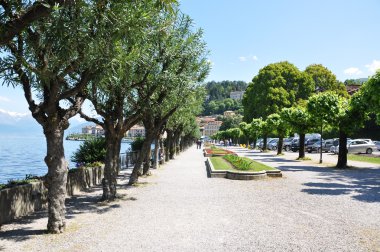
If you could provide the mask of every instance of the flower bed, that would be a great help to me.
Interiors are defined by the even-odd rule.
[[[204,156],[207,157],[218,156],[222,156],[230,154],[232,155],[236,155],[237,154],[233,152],[228,150],[217,148],[213,147],[215,148],[205,149],[204,150]]]

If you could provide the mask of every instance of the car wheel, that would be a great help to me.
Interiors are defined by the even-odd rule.
[[[277,150],[277,146],[273,146],[272,149],[272,150],[276,151]]]
[[[319,147],[317,150],[317,153],[320,153],[321,151],[321,149]]]
[[[289,146],[285,146],[285,151],[290,151],[290,147]]]
[[[366,154],[372,154],[372,150],[373,149],[369,148],[366,150]]]

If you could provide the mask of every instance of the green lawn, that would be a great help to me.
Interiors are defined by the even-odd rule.
[[[222,157],[211,157],[210,159],[213,165],[215,170],[221,170],[240,171],[236,169]],[[251,159],[245,157],[241,157],[251,163],[250,167],[251,168],[245,171],[260,171],[267,170],[267,171],[274,170],[278,170],[274,168],[255,161]]]
[[[378,157],[370,157],[361,155],[349,154],[348,155],[348,160],[355,161],[367,162],[369,163],[380,164],[380,158]]]
[[[212,163],[215,170],[234,170],[231,164],[226,161],[221,157],[210,157],[210,159]]]

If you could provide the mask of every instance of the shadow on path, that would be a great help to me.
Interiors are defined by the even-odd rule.
[[[66,219],[74,219],[77,215],[85,213],[92,213],[103,214],[107,212],[112,211],[112,209],[119,208],[118,200],[129,200],[120,195],[121,197],[112,202],[104,202],[100,201],[102,192],[102,186],[95,186],[78,195],[76,195],[66,199],[65,203],[66,207]],[[28,225],[38,220],[43,218],[47,218],[47,210],[41,210],[30,215],[26,216],[14,221],[10,225],[15,224],[16,229],[0,231],[0,239],[13,240],[17,242],[27,240],[37,235],[47,234],[47,229],[31,229]],[[130,174],[127,174],[123,176],[118,176],[118,178],[123,179]],[[118,185],[118,189],[126,186],[122,184]],[[0,245],[0,252],[2,247]]]

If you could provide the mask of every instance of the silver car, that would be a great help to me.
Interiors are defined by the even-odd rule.
[[[347,144],[347,147],[348,153],[361,153],[372,154],[372,152],[376,150],[376,145],[369,139],[354,139]],[[338,148],[337,148],[338,150],[340,149]]]

